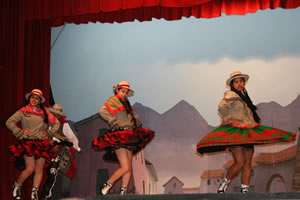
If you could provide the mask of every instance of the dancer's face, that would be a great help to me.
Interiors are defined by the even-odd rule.
[[[59,114],[53,113],[52,114],[58,119],[62,118],[61,117]]]
[[[128,94],[129,90],[125,88],[121,88],[117,91],[117,95],[123,100],[125,100],[128,96]]]
[[[29,103],[33,106],[38,106],[39,105],[41,100],[39,96],[34,94],[30,96]]]
[[[241,91],[243,90],[245,86],[245,82],[243,78],[237,78],[233,80],[233,86],[236,90]]]

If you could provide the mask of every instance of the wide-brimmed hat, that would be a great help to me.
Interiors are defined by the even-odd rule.
[[[126,81],[122,81],[120,82],[115,86],[113,86],[113,92],[116,93],[116,90],[120,88],[124,88],[128,89],[128,97],[133,96],[134,94],[134,92],[130,87],[129,83]]]
[[[58,114],[60,116],[65,118],[66,117],[68,116],[63,112],[62,113],[62,108],[61,104],[54,104],[53,106],[48,108],[49,111],[54,114]]]
[[[41,103],[44,103],[45,101],[45,97],[44,99],[43,94],[41,90],[39,89],[33,89],[33,90],[25,95],[25,99],[28,100],[29,97],[34,94],[39,96],[41,99]]]
[[[231,78],[227,79],[226,84],[229,88],[230,86],[231,81],[237,78],[244,78],[245,80],[245,82],[247,82],[249,78],[249,75],[245,74],[243,74],[243,73],[239,71],[234,71],[236,72],[232,72],[230,75],[230,77]]]

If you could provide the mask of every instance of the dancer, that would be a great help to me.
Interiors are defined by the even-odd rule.
[[[54,190],[56,185],[62,185],[64,181],[68,181],[67,177],[72,178],[75,174],[77,166],[74,160],[74,148],[79,152],[82,150],[79,146],[79,142],[76,136],[65,118],[67,117],[63,111],[62,113],[62,108],[61,104],[55,104],[50,108],[47,109],[59,120],[60,124],[60,128],[55,134],[52,140],[57,142],[55,144],[54,149],[58,156],[57,158],[53,160],[51,164],[47,169],[48,177],[43,187],[41,198],[43,200],[50,199],[55,199],[62,198],[61,194],[60,194]]]
[[[15,137],[19,140],[16,144],[9,146],[9,151],[15,158],[15,166],[20,169],[26,168],[21,173],[14,184],[13,189],[13,199],[21,199],[21,187],[25,180],[34,173],[33,178],[33,185],[31,197],[32,200],[38,200],[38,190],[42,179],[45,160],[51,161],[50,160],[56,157],[56,153],[54,152],[49,138],[59,129],[59,122],[43,105],[45,99],[41,90],[35,89],[25,95],[26,102],[6,121],[6,126],[11,130]],[[21,122],[21,128],[17,127],[17,122]],[[52,126],[51,130],[49,130],[49,126]]]
[[[234,161],[220,185],[217,192],[220,193],[224,193],[232,179],[238,175],[241,171],[241,193],[248,193],[250,181],[252,165],[251,164],[254,151],[254,145],[281,142],[295,141],[295,134],[293,133],[266,126],[260,125],[260,119],[256,111],[256,107],[252,102],[245,88],[245,85],[249,78],[249,76],[238,71],[231,73],[230,78],[226,81],[226,85],[231,89],[224,93],[224,97],[219,104],[218,109],[218,113],[222,121],[220,126],[204,137],[197,143],[197,149],[200,154],[205,153],[223,151],[228,148],[232,154]]]
[[[55,104],[50,108],[47,109],[59,120],[60,124],[60,128],[58,132],[56,134],[57,138],[63,141],[68,141],[72,143],[73,144],[73,148],[79,152],[81,151],[81,148],[79,147],[79,143],[78,139],[73,131],[70,126],[70,125],[66,119],[64,119],[68,116],[63,112],[62,113],[62,108],[61,104]]]
[[[93,140],[92,147],[96,150],[101,150],[105,149],[110,157],[105,157],[108,159],[112,158],[114,154],[121,165],[104,184],[100,190],[100,194],[106,195],[112,186],[118,179],[122,177],[122,185],[120,194],[123,195],[127,193],[127,187],[130,181],[133,155],[141,150],[154,136],[154,132],[148,129],[142,128],[142,124],[137,113],[132,108],[127,98],[128,97],[133,96],[134,92],[130,87],[129,83],[125,81],[120,81],[113,89],[115,95],[109,98],[109,99],[99,110],[100,116],[110,125],[110,129]]]

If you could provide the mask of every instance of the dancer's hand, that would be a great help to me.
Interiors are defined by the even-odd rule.
[[[28,128],[27,128],[25,129],[24,129],[23,133],[26,134],[32,131]]]
[[[47,130],[43,130],[42,132],[44,135],[48,135],[48,131]]]

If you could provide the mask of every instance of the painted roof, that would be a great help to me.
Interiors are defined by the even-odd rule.
[[[274,164],[290,160],[295,158],[296,157],[297,149],[297,145],[294,145],[288,148],[278,152],[266,153],[261,153],[257,156],[256,161],[257,163],[262,164]]]
[[[163,186],[164,187],[170,182],[174,179],[178,182],[179,182],[183,185],[185,184],[181,181],[175,176],[174,176],[166,182]]]
[[[210,178],[223,177],[224,175],[225,169],[219,169],[215,170],[206,170],[201,174],[200,178]]]

